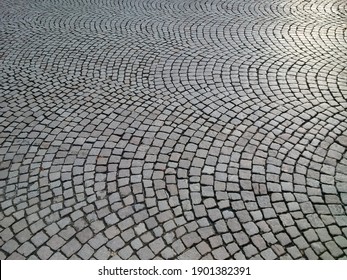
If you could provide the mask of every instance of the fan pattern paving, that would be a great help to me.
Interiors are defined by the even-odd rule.
[[[342,0],[0,0],[0,259],[347,259],[347,2]]]

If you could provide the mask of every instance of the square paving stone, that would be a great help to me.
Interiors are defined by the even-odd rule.
[[[342,236],[338,236],[334,238],[334,240],[339,247],[342,248],[347,248],[347,238]]]
[[[251,236],[255,234],[259,233],[259,229],[256,224],[252,222],[248,222],[248,223],[243,224],[244,229],[245,227],[246,233],[250,236]]]
[[[292,240],[286,233],[282,232],[278,234],[277,233],[276,237],[282,246],[285,246],[291,243],[292,241]]]
[[[205,255],[207,253],[211,251],[211,247],[204,241],[203,241],[199,243],[196,247],[199,252],[201,255]]]
[[[277,215],[275,211],[273,210],[275,209],[270,208],[266,208],[261,211],[263,211],[263,215],[265,219],[269,219],[277,217]]]
[[[127,242],[134,238],[135,237],[135,233],[133,229],[131,228],[130,228],[125,231],[121,233],[121,236],[124,241]]]
[[[39,232],[31,238],[31,242],[37,247],[39,247],[46,242],[49,238],[45,233],[41,231],[42,232]]]
[[[228,232],[229,230],[227,226],[227,225],[224,220],[220,220],[216,222],[215,225],[217,232],[222,233]]]
[[[177,241],[173,242],[171,246],[173,250],[176,250],[174,251],[178,254],[181,254],[186,248],[182,242],[181,240],[175,240]]]
[[[14,233],[17,233],[28,227],[27,221],[24,218],[19,221],[13,224],[12,227]]]
[[[149,246],[153,253],[156,254],[157,254],[165,248],[165,244],[162,238],[158,238],[160,239],[157,239],[150,243]]]
[[[336,221],[339,227],[346,227],[347,225],[347,216],[335,216]]]
[[[278,244],[275,244],[271,246],[271,248],[275,253],[276,255],[280,256],[285,254],[286,253],[285,249],[282,245]]]
[[[54,253],[50,258],[50,260],[66,260],[66,258],[62,253],[58,252]]]
[[[219,209],[215,208],[213,209],[208,209],[207,211],[209,218],[213,221],[219,221],[217,220],[222,219],[222,214]]]
[[[118,250],[118,254],[122,259],[126,259],[124,260],[131,258],[129,257],[133,254],[133,250],[129,245],[123,248],[119,251]]]
[[[35,246],[30,242],[26,242],[20,246],[17,250],[17,252],[26,257],[27,257],[36,250]]]
[[[100,248],[100,247],[108,242],[108,239],[101,233],[100,233],[96,235],[90,239],[89,239],[88,243],[92,248],[96,249]]]
[[[257,254],[258,252],[257,248],[255,247],[251,244],[248,245],[243,248],[243,252],[244,251],[246,257],[249,259],[253,256]]]
[[[252,243],[260,250],[265,250],[263,249],[267,248],[267,244],[261,235],[256,235],[251,237]]]
[[[89,260],[93,255],[95,251],[94,250],[89,244],[84,244],[80,250],[78,251],[77,255],[83,260]]]
[[[214,249],[212,252],[212,256],[213,254],[214,259],[219,260],[224,260],[228,258],[230,257],[228,256],[230,256],[228,251],[223,247],[218,247],[220,248]]]
[[[178,256],[178,259],[181,260],[197,260],[201,258],[201,257],[200,253],[195,249],[197,248],[192,248],[186,251],[182,254]]]
[[[22,243],[23,243],[29,240],[32,236],[32,233],[28,230],[30,229],[24,229],[24,230],[17,234],[16,236],[18,241]],[[6,239],[3,241],[7,241]]]
[[[86,228],[76,234],[77,239],[83,244],[84,243],[85,243],[92,238],[93,234],[92,230],[90,228]]]
[[[213,236],[208,239],[209,242],[212,248],[216,248],[222,246],[223,244],[223,238],[222,240],[221,236],[217,235],[218,236]]]
[[[289,213],[285,213],[287,214],[283,214],[279,215],[281,221],[285,227],[292,226],[294,225],[294,221],[292,217]]]
[[[314,241],[318,241],[318,236],[315,230],[314,229],[310,229],[306,231],[305,230],[304,235],[305,237],[308,242],[310,243]]]
[[[59,236],[56,235],[54,236],[49,240],[48,240],[46,244],[52,249],[55,251],[62,247],[66,242],[64,239]]]
[[[342,233],[340,228],[335,225],[330,225],[332,226],[328,226],[328,231],[329,229],[330,234],[335,236],[336,235],[341,235]]]
[[[283,230],[283,228],[281,224],[278,219],[270,219],[272,220],[268,220],[267,222],[271,229],[273,233],[275,233],[279,232]]]
[[[26,258],[22,255],[16,252],[12,253],[7,259],[8,260],[25,260]]]
[[[112,251],[116,252],[125,245],[125,242],[118,236],[117,236],[111,240],[107,242],[106,246],[112,250]]]
[[[334,257],[327,252],[325,252],[319,257],[323,260],[334,260]]]
[[[143,248],[143,244],[142,241],[138,238],[137,238],[132,241],[131,242],[131,247],[135,250],[137,250],[141,248],[142,246]]]
[[[37,254],[39,258],[39,259],[44,260],[48,260],[53,253],[53,251],[47,246],[42,246],[42,247],[38,249]]]
[[[236,232],[241,230],[241,225],[237,219],[235,218],[231,218],[233,219],[228,219],[227,224],[229,228],[232,232]]]
[[[166,260],[174,258],[176,256],[176,252],[172,249],[170,247],[166,247],[161,253],[161,256],[164,257],[162,258]]]
[[[297,238],[292,241],[297,245],[298,248],[302,250],[303,249],[305,249],[309,247],[309,245],[305,239],[301,236]]]
[[[274,244],[278,241],[277,240],[272,232],[266,232],[268,233],[264,233],[262,236],[267,243],[270,244]]]
[[[144,233],[144,234],[140,236],[141,240],[145,243],[148,243],[154,239],[154,237],[152,233],[151,232],[148,232]]]
[[[307,248],[305,251],[305,254],[308,260],[318,260],[319,258],[311,248]]]
[[[199,235],[200,235],[202,239],[205,239],[213,235],[214,233],[215,235],[215,232],[213,228],[214,227],[208,226],[210,227],[204,227],[200,228],[197,230]]]
[[[140,260],[146,260],[153,259],[155,255],[154,254],[147,246],[146,246],[142,248],[135,253],[138,255],[138,256]]]
[[[246,260],[246,258],[244,254],[243,253],[239,251],[240,252],[237,252],[234,256],[235,260]]]
[[[234,237],[239,246],[242,246],[246,244],[250,241],[248,237],[248,235],[247,235],[243,232],[238,232],[232,235],[234,236]]]
[[[71,240],[62,247],[61,250],[68,258],[80,250],[82,246],[79,241],[75,238],[74,238]]]
[[[297,259],[301,257],[302,255],[298,248],[296,246],[292,246],[292,247],[287,248],[288,253],[290,254],[293,259]]]
[[[266,260],[273,260],[277,259],[277,255],[275,254],[271,248],[269,248],[265,250],[260,253],[262,257]]]
[[[201,237],[195,232],[193,232],[183,235],[181,239],[187,248],[190,248],[195,244],[199,243],[201,241]]]
[[[341,256],[345,253],[336,245],[336,243],[332,241],[330,241],[326,243],[325,244],[329,251],[332,256],[336,258],[337,257]]]
[[[59,235],[66,240],[68,240],[73,236],[75,235],[76,231],[73,227],[69,226],[64,229],[65,230],[60,231]]]

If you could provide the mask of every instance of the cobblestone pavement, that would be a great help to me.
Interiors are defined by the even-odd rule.
[[[13,0],[0,0],[0,206],[0,259],[347,259],[347,248],[347,4],[345,0]]]

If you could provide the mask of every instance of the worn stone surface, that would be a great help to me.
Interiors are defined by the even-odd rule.
[[[259,1],[225,0],[191,1],[131,0],[21,1],[0,1],[0,259],[7,259],[338,259],[346,259],[347,203],[347,79],[346,2],[322,0],[310,1],[269,0]]]

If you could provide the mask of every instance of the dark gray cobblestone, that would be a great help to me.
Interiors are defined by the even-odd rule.
[[[347,80],[346,61],[347,44],[346,1],[336,0],[291,1],[287,0],[242,1],[238,0],[145,0],[37,1],[1,0],[0,8],[0,259],[337,259],[347,259]]]

